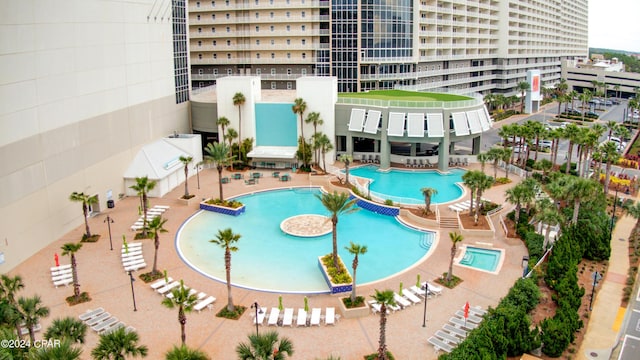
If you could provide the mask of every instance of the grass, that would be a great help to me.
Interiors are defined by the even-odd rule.
[[[93,243],[98,241],[101,236],[100,234],[92,234],[92,236],[91,237],[87,237],[86,234],[83,234],[81,241],[82,242],[89,242]]]
[[[228,319],[236,320],[244,313],[247,308],[246,306],[236,305],[234,306],[235,310],[234,312],[230,312],[227,310],[227,306],[222,307],[220,311],[215,315],[218,317],[220,317]]]
[[[348,98],[360,98],[382,100],[395,100],[418,101],[452,101],[471,100],[471,98],[465,96],[442,93],[436,93],[418,92],[399,90],[378,90],[374,91],[355,93],[344,93],[339,95],[339,97]]]

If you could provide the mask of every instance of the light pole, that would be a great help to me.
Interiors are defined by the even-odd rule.
[[[590,297],[589,311],[593,310],[592,309],[592,305],[595,291],[595,287],[596,287],[598,282],[602,277],[602,275],[598,272],[596,271],[592,273],[593,283],[591,298]]]
[[[199,163],[197,164],[196,165],[194,169],[196,169],[197,175],[197,188],[200,189],[199,172],[199,168],[200,164]]]
[[[108,214],[106,218],[103,222],[106,222],[108,226],[108,230],[110,243],[110,250],[113,251],[112,239],[112,235],[110,227],[110,224],[114,223],[114,221]]]
[[[618,193],[618,187],[616,184],[616,191],[615,195],[613,208],[610,225],[610,240],[612,237],[612,232],[614,225],[615,213],[618,200],[617,201]]]
[[[256,336],[257,336],[260,334],[258,333],[259,329],[258,315],[260,312],[260,314],[262,313],[262,309],[260,309],[259,305],[256,300],[251,306],[252,309],[255,309],[255,316],[254,320],[256,327]]]
[[[135,296],[134,288],[133,284],[135,280],[132,274],[132,271],[129,271],[128,274],[130,278],[131,287],[133,303],[134,307],[134,311],[137,311]]]
[[[425,292],[425,299],[423,315],[423,327],[426,327],[426,315],[428,296],[429,294],[428,283],[425,282],[425,283],[422,288]]]

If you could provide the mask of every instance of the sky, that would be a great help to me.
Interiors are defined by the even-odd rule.
[[[604,48],[618,50],[625,50],[640,53],[640,0],[589,0],[589,38],[588,43],[589,47]]]

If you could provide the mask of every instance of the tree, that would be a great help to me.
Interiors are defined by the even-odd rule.
[[[224,167],[229,164],[232,160],[232,156],[230,150],[230,148],[223,143],[208,143],[205,148],[206,155],[204,156],[206,162],[211,162],[215,164],[218,173],[219,195],[220,200],[224,201],[223,193],[222,178],[222,174]]]
[[[76,258],[75,254],[82,248],[82,243],[66,243],[60,248],[63,250],[62,253],[63,256],[69,255],[71,261],[72,273],[74,292],[74,296],[77,302],[80,300],[80,285],[78,281],[77,266]]]
[[[226,132],[226,126],[227,128],[230,124],[230,122],[228,118],[226,117],[219,117],[217,121],[217,125],[220,126],[221,130],[220,134],[222,134],[223,135],[218,137],[221,138],[222,138]],[[221,140],[220,138],[219,141]]]
[[[304,127],[303,117],[305,110],[306,112],[307,105],[304,99],[300,98],[296,98],[294,101],[294,105],[292,106],[292,110],[294,114],[299,115],[300,121],[300,131],[302,140],[303,154],[306,150],[305,148],[306,144],[306,138],[305,140],[303,125]],[[304,166],[307,167],[308,163],[304,161]],[[303,161],[305,160],[303,157]]]
[[[571,166],[571,162],[574,143],[577,141],[579,133],[579,128],[574,123],[567,125],[563,132],[564,138],[569,140],[568,152],[567,157],[567,161],[565,169],[565,174],[569,174]]]
[[[523,81],[524,82],[519,82],[516,87],[516,89],[520,92],[521,112],[522,113],[524,113],[524,104],[525,96],[526,92],[530,90],[531,86],[530,86],[529,82]]]
[[[83,322],[73,317],[66,317],[64,318],[55,319],[44,334],[44,338],[48,340],[53,339],[67,340],[74,343],[84,344],[87,329],[87,325]]]
[[[505,178],[508,179],[509,177],[509,171],[510,161],[512,154],[512,149],[508,148],[504,148],[502,154],[502,159],[501,159],[505,164]]]
[[[92,350],[91,355],[95,360],[123,360],[127,357],[146,357],[148,352],[147,346],[143,345],[138,345],[139,337],[136,331],[126,330],[123,328],[119,328],[119,329],[100,335],[99,344]]]
[[[91,196],[87,195],[82,192],[72,192],[69,198],[70,201],[82,203],[82,208],[85,225],[85,231],[84,240],[92,237],[88,221],[89,211],[89,207],[93,204],[97,204],[98,200],[97,196]]]
[[[551,200],[544,198],[536,203],[537,211],[534,217],[535,220],[547,225],[546,226],[545,233],[544,235],[543,250],[546,249],[550,239],[550,232],[552,227],[561,224],[564,219]]]
[[[82,349],[73,346],[73,342],[68,339],[64,339],[54,346],[43,346],[32,349],[29,354],[29,360],[79,360],[82,353]]]
[[[523,204],[529,202],[534,194],[532,194],[526,186],[520,183],[505,192],[506,196],[506,200],[511,203],[516,205],[515,212],[515,219],[516,225],[519,221],[521,208]]]
[[[368,249],[366,245],[362,245],[351,242],[349,246],[344,248],[351,254],[355,256],[352,262],[353,276],[353,280],[351,296],[351,302],[355,304],[356,298],[356,272],[358,265],[358,259],[359,255],[365,255]]]
[[[346,193],[339,193],[335,191],[332,193],[324,193],[316,196],[327,210],[331,213],[332,229],[332,240],[333,244],[332,257],[334,268],[340,273],[342,269],[338,266],[337,239],[337,232],[338,216],[344,214],[349,214],[359,210],[359,209],[356,205],[356,199],[349,200],[349,195]]]
[[[310,122],[313,126],[314,132],[314,138],[318,136],[317,126],[318,128],[318,126],[323,124],[324,123],[320,116],[320,113],[316,112],[310,112],[305,120],[305,123],[309,124]],[[320,148],[317,148],[316,157],[316,161],[319,162],[319,157],[320,153],[319,152]],[[294,112],[295,114],[295,109]]]
[[[485,168],[485,163],[490,160],[491,160],[491,157],[488,152],[486,153],[479,153],[476,158],[480,162],[481,166],[481,171],[484,172]]]
[[[492,161],[493,165],[494,173],[494,178],[497,179],[497,171],[499,163],[499,162],[503,157],[504,149],[495,147],[490,149],[489,149],[486,154],[487,158],[488,161]],[[482,166],[481,171],[485,172],[484,171],[484,168]]]
[[[190,195],[188,189],[188,178],[189,164],[193,161],[193,157],[191,156],[180,156],[179,159],[184,166],[185,182],[185,192],[183,198],[185,199],[189,199]]]
[[[232,101],[234,106],[238,106],[238,140],[239,138],[238,145],[239,149],[241,152],[242,132],[242,114],[241,107],[245,104],[246,100],[245,95],[241,92],[236,92],[233,97]],[[241,153],[239,155],[239,159],[243,157]]]
[[[380,306],[379,339],[378,360],[388,360],[386,342],[386,333],[387,311],[387,307],[396,305],[394,298],[394,292],[391,290],[378,291],[380,290],[375,289],[375,293],[372,297]]]
[[[186,338],[186,320],[187,322],[186,314],[192,311],[194,306],[198,300],[196,294],[191,294],[189,288],[185,287],[182,279],[180,282],[180,286],[171,290],[172,297],[167,297],[162,300],[162,305],[170,309],[177,307],[178,309],[178,320],[181,330],[181,340],[182,346],[185,346]]]
[[[430,207],[431,203],[431,200],[432,196],[437,194],[438,193],[437,189],[429,187],[425,187],[420,189],[421,192],[424,198],[425,204],[425,213],[427,214],[431,213]]]
[[[35,339],[35,334],[34,327],[39,324],[40,319],[49,316],[49,308],[42,303],[40,296],[36,295],[26,298],[21,296],[18,300],[18,310],[21,315],[24,325],[28,330],[31,343],[34,343]]]
[[[472,215],[474,210],[474,203],[476,192],[478,188],[479,184],[484,178],[486,175],[482,172],[478,170],[472,170],[466,172],[462,177],[463,182],[465,186],[467,186],[470,190],[470,210],[469,215]]]
[[[597,189],[596,183],[590,179],[578,178],[573,178],[570,182],[567,190],[568,198],[569,200],[573,200],[574,204],[574,208],[571,223],[573,224],[577,224],[580,205],[582,201],[589,198],[594,196]]]
[[[12,318],[13,324],[16,330],[16,334],[20,335],[20,326],[21,324],[20,315],[18,311],[18,305],[16,298],[17,293],[25,287],[24,283],[20,275],[10,276],[3,274],[0,277],[0,300],[5,300],[8,306],[5,312],[5,317]]]
[[[153,265],[152,269],[151,274],[155,275],[161,273],[157,269],[157,258],[159,246],[160,245],[159,236],[160,233],[165,233],[168,231],[163,227],[167,220],[168,219],[163,219],[162,216],[157,216],[150,221],[149,226],[149,230],[151,235],[154,239],[154,256]]]
[[[601,145],[600,149],[602,156],[602,160],[604,160],[606,164],[605,171],[604,191],[605,195],[608,193],[610,182],[611,167],[613,163],[617,162],[620,157],[618,150],[618,146],[613,141],[609,141]]]
[[[351,163],[353,160],[352,156],[347,154],[341,154],[339,158],[339,161],[343,162],[345,167],[345,182],[346,184],[350,184],[349,179],[349,167]]]
[[[145,239],[147,236],[147,226],[148,196],[147,198],[148,193],[154,189],[157,184],[157,182],[153,180],[149,180],[147,176],[142,177],[135,177],[136,184],[129,187],[137,192],[141,199],[141,207],[143,214],[143,224],[142,235]]]
[[[262,334],[252,334],[248,336],[249,343],[241,343],[237,345],[236,350],[239,359],[244,360],[282,360],[294,354],[294,349],[291,340],[285,337],[278,339],[278,333],[275,331],[269,331]]]
[[[165,360],[207,360],[211,359],[202,351],[196,349],[192,349],[184,345],[179,347],[174,345],[172,349],[165,353]]]
[[[229,143],[229,148],[230,156],[233,156],[233,143],[234,139],[238,138],[238,134],[236,130],[232,128],[228,128],[226,133],[224,137]],[[233,170],[233,161],[229,164],[231,165],[231,169]]]
[[[580,100],[582,104],[581,106],[582,108],[581,114],[582,112],[582,121],[584,121],[585,113],[585,106],[593,97],[592,93],[587,89],[584,89],[582,93],[579,97]]]
[[[482,173],[482,176],[478,176],[478,179],[476,185],[477,186],[476,191],[476,202],[474,219],[476,226],[478,222],[479,213],[481,202],[481,198],[484,191],[488,189],[493,185],[494,179],[486,174]]]
[[[458,232],[450,232],[449,235],[450,240],[452,244],[451,250],[450,257],[449,269],[447,274],[446,281],[449,282],[452,280],[453,263],[457,250],[457,244],[465,239],[463,237],[462,235],[457,233]]]
[[[326,136],[328,135],[321,133],[317,133],[320,135],[318,139],[319,150],[322,155],[322,169],[326,174],[326,153],[333,149],[333,144],[332,146],[330,139]]]
[[[225,254],[224,258],[225,262],[226,278],[228,297],[227,310],[230,312],[234,312],[235,308],[232,297],[231,290],[231,252],[235,252],[238,251],[238,247],[232,244],[237,243],[242,235],[233,233],[232,228],[226,228],[225,230],[218,230],[216,238],[209,241],[219,246],[225,250]]]

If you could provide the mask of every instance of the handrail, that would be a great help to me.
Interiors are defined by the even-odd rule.
[[[440,223],[440,213],[438,205],[436,203],[436,221],[439,225]]]

